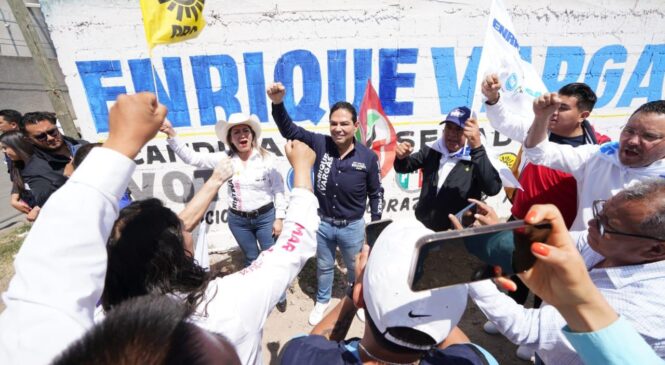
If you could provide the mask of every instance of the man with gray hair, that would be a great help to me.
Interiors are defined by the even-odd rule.
[[[588,243],[581,251],[593,282],[617,313],[631,323],[660,357],[665,358],[665,305],[662,300],[665,281],[665,178],[651,178],[638,183],[607,200],[595,200],[592,205],[593,217],[589,222]],[[561,328],[565,326],[565,320],[553,306],[545,305],[539,309],[527,309],[517,304],[490,283],[483,282],[470,285],[469,294],[485,314],[509,340],[517,344],[531,346],[546,364],[583,364],[562,332]]]

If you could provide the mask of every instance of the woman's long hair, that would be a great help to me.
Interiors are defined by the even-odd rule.
[[[119,217],[116,221],[107,243],[108,265],[103,294],[100,302],[106,312],[127,299],[148,294],[172,294],[182,299],[195,310],[202,301],[209,282],[217,276],[200,267],[183,246],[182,223],[176,214],[164,206],[160,200],[153,198],[134,202],[120,211]]]
[[[18,191],[19,195],[23,195],[26,191],[24,181],[21,172],[25,167],[32,156],[34,152],[34,148],[32,144],[28,142],[20,131],[10,131],[0,135],[0,142],[13,150],[17,155],[20,160],[12,161],[12,165],[13,167],[10,172],[10,175],[15,191]]]

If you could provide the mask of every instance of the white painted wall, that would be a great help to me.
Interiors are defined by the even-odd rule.
[[[299,65],[285,73],[293,76],[294,105],[289,106],[294,115],[300,101],[311,103],[314,110],[300,117],[298,123],[308,129],[326,133],[331,81],[346,81],[343,98],[354,101],[355,64],[368,72],[397,131],[414,134],[408,138],[420,145],[422,132],[433,141],[443,115],[453,106],[471,103],[475,73],[469,71],[466,85],[463,80],[467,69],[478,57],[488,19],[489,1],[365,1],[223,1],[206,2],[207,27],[198,39],[154,49],[153,59],[159,78],[170,87],[181,81],[183,92],[171,91],[168,96],[182,99],[172,104],[183,111],[178,118],[187,126],[178,128],[179,134],[191,142],[205,142],[218,148],[212,125],[201,125],[224,117],[230,109],[257,113],[264,121],[264,138],[282,149],[283,141],[270,118],[269,102],[263,93],[250,93],[262,89],[275,78],[275,69],[283,65],[284,58],[295,54]],[[665,24],[661,1],[540,1],[520,2],[506,0],[521,47],[530,47],[533,64],[553,92],[566,82],[583,81],[593,85],[602,101],[590,118],[599,130],[616,137],[619,128],[636,107],[648,100],[662,99],[665,68]],[[138,0],[42,0],[42,6],[84,136],[91,140],[104,139],[104,108],[112,102],[103,102],[103,93],[116,91],[135,92],[134,79],[150,80],[150,73],[132,72],[130,60],[149,58],[144,37]],[[176,210],[183,206],[180,198],[194,176],[193,169],[179,162],[159,162],[156,149],[169,161],[163,138],[156,138],[139,156],[140,163],[132,187],[162,198]],[[400,190],[392,174],[383,179],[388,210],[383,216],[395,218],[413,214],[413,200],[419,193]],[[232,88],[230,101],[214,107],[214,113],[200,114],[207,106],[200,91],[205,79],[210,80],[211,91]],[[233,241],[224,224],[213,223],[210,243],[216,250],[231,247]],[[227,67],[210,71],[209,77],[192,63],[203,59],[229,61]],[[346,62],[346,73],[336,74],[328,61],[332,50]],[[491,144],[496,136],[481,114],[481,123]],[[354,57],[354,50],[371,56],[364,65]],[[164,67],[166,56],[181,64],[181,78],[178,67]],[[517,150],[517,143],[494,148],[500,152]],[[391,75],[390,56],[397,53],[396,66]],[[498,198],[491,202],[507,212]],[[244,61],[259,59],[263,61],[257,65]],[[224,98],[212,95],[213,103]],[[194,185],[200,186],[203,179],[197,178]],[[223,204],[211,210],[223,211]],[[569,62],[556,63],[562,57]],[[289,170],[284,159],[284,173]]]

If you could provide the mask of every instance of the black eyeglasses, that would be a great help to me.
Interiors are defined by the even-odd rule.
[[[47,136],[51,136],[51,137],[55,138],[59,136],[59,132],[57,128],[54,128],[34,136],[32,137],[35,139],[42,142],[47,140]]]
[[[626,236],[659,241],[663,241],[662,239],[650,236],[644,235],[625,233],[612,230],[607,228],[606,217],[603,213],[604,205],[606,202],[606,200],[595,200],[592,205],[593,216],[594,218],[601,237],[606,233]]]

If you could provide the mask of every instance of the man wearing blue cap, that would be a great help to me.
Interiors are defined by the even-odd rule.
[[[425,146],[416,153],[412,154],[413,146],[407,142],[402,142],[397,146],[394,167],[397,173],[409,173],[423,168],[423,180],[419,200],[415,210],[416,218],[428,228],[439,232],[450,228],[449,214],[455,214],[468,205],[468,198],[479,199],[483,193],[489,196],[497,195],[502,187],[500,176],[491,163],[482,144],[477,121],[468,107],[462,106],[453,109],[441,124],[445,124],[442,136],[431,147]]]

